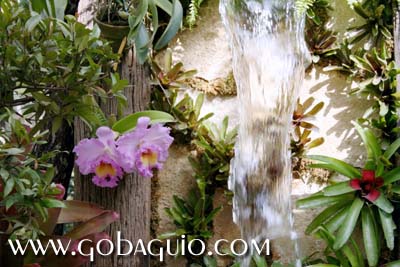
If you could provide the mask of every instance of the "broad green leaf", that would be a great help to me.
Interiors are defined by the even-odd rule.
[[[42,16],[40,15],[34,15],[29,19],[28,20],[25,24],[25,29],[29,32],[33,31],[34,28],[41,22],[42,18]]]
[[[179,0],[173,0],[173,8],[170,20],[168,25],[164,32],[161,36],[157,42],[154,47],[155,50],[159,50],[165,47],[169,43],[179,30],[182,22],[183,14],[183,9],[181,4]]]
[[[318,215],[312,221],[307,227],[305,231],[306,234],[310,234],[321,225],[325,223],[324,222],[328,220],[338,213],[343,209],[347,202],[342,201],[327,208]]]
[[[387,213],[380,209],[378,209],[381,223],[384,234],[386,241],[387,247],[391,250],[393,250],[394,246],[394,230],[396,227],[391,214]]]
[[[313,160],[319,161],[323,163],[324,164],[319,166],[323,166],[328,169],[333,170],[347,177],[352,178],[358,178],[362,177],[360,171],[356,169],[356,168],[345,162],[337,159],[325,156],[315,155],[311,155],[306,157]]]
[[[364,201],[359,198],[355,198],[350,208],[344,221],[342,226],[339,228],[336,240],[335,241],[333,247],[333,249],[337,250],[343,247],[348,240],[351,236],[355,227],[360,214],[361,209],[364,205]]]
[[[52,198],[45,198],[40,201],[41,205],[47,208],[64,208],[65,206],[65,205],[62,201]]]
[[[396,152],[397,151],[399,150],[400,146],[400,138],[396,139],[386,150],[383,155],[385,158],[389,160]]]
[[[140,64],[144,64],[145,63],[148,56],[149,48],[150,38],[149,34],[145,25],[143,21],[139,24],[138,29],[135,38],[135,47],[137,59]]]
[[[129,25],[130,28],[133,29],[137,27],[143,20],[148,10],[149,1],[147,0],[142,0],[138,2],[140,3],[138,6],[136,10],[135,15],[130,15],[128,19]]]
[[[360,264],[358,262],[358,258],[356,254],[354,254],[354,253],[348,245],[345,245],[342,249],[342,250],[344,254],[347,258],[350,263],[350,266],[360,266]]]
[[[367,205],[362,210],[361,214],[362,222],[362,227],[364,246],[367,253],[366,254],[369,266],[376,266],[378,263],[379,257],[379,253],[378,234],[376,231],[376,228],[374,219],[370,209]]]
[[[15,184],[15,180],[13,178],[9,178],[6,182],[3,194],[4,197],[7,197],[11,192],[14,188]]]
[[[350,209],[351,205],[352,204],[348,204],[339,212],[326,222],[324,224],[327,230],[331,233],[333,233],[340,228],[347,216],[348,210]]]
[[[117,132],[121,133],[121,134],[129,131],[134,129],[136,127],[138,119],[141,117],[146,117],[150,118],[152,124],[153,123],[161,123],[174,122],[175,120],[173,116],[168,113],[160,111],[150,110],[149,111],[145,111],[137,112],[133,114],[129,115],[118,121],[113,125],[112,129]]]
[[[354,122],[353,123],[353,124],[361,137],[363,141],[367,151],[368,157],[368,159],[374,161],[374,162],[378,161],[382,153],[380,146],[376,137],[371,131],[372,130],[362,128],[358,123]]]
[[[399,261],[395,261],[388,263],[385,265],[383,266],[386,267],[399,267],[400,265],[400,259]]]
[[[169,16],[172,16],[173,8],[173,7],[172,3],[168,0],[154,0],[156,5],[166,12]]]
[[[336,184],[329,186],[323,189],[324,195],[327,196],[334,196],[343,194],[355,191],[350,185],[350,182],[348,181],[343,181],[345,182],[340,182]]]
[[[390,171],[383,174],[382,173],[382,177],[384,180],[384,184],[386,185],[391,184],[395,182],[400,180],[400,167],[398,167]]]
[[[384,211],[388,213],[392,213],[394,209],[394,208],[390,201],[385,197],[383,193],[381,193],[379,197],[372,203],[377,206]]]
[[[321,206],[325,206],[331,204],[341,201],[346,201],[350,200],[354,198],[354,194],[350,193],[352,194],[346,194],[337,196],[333,196],[315,195],[305,198],[301,199],[296,202],[297,207],[301,209],[312,208]]]
[[[400,194],[400,185],[394,185],[393,187],[392,185],[391,191],[397,194]]]

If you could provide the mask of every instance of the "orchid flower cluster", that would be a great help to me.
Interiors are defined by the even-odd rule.
[[[73,150],[77,156],[76,163],[79,168],[80,173],[84,175],[95,174],[92,180],[95,185],[102,187],[116,187],[125,173],[138,172],[141,176],[151,178],[154,170],[160,170],[168,156],[168,150],[174,139],[170,135],[170,129],[159,123],[150,125],[150,117],[140,117],[135,128],[131,131],[124,134],[120,135],[108,127],[99,127],[96,132],[97,138],[85,139],[81,140]]]

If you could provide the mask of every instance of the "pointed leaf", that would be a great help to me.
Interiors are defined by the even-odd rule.
[[[378,209],[381,223],[384,234],[386,241],[387,247],[391,250],[393,250],[394,246],[394,230],[396,227],[391,214],[387,213],[380,209]]]
[[[362,227],[364,246],[367,253],[366,254],[369,266],[375,266],[378,264],[379,256],[379,246],[377,237],[378,233],[376,232],[374,219],[370,209],[368,206],[367,206],[362,209],[361,215],[362,219]]]
[[[360,212],[364,204],[364,201],[359,198],[355,198],[351,207],[348,212],[343,224],[340,228],[338,232],[337,237],[334,243],[333,248],[333,249],[337,250],[343,247],[348,240],[351,236],[355,227],[360,214]]]
[[[110,224],[115,221],[119,219],[119,215],[116,212],[112,211],[105,211],[100,215],[89,220],[89,221],[82,223],[75,228],[64,236],[76,239],[82,238],[82,237],[87,235],[99,233],[103,231]]]
[[[350,183],[349,181],[345,181],[327,187],[323,189],[324,195],[327,196],[332,196],[339,195],[355,191],[350,185]]]
[[[61,211],[57,223],[61,224],[68,223],[84,222],[98,216],[104,212],[105,210],[101,208],[101,207],[97,205],[92,203],[74,200],[64,200],[65,207]]]
[[[159,50],[165,47],[169,43],[179,30],[180,28],[183,16],[183,9],[181,4],[179,0],[173,0],[173,8],[170,20],[168,25],[164,32],[161,36],[157,42],[154,47],[155,50]]]
[[[339,173],[347,177],[352,178],[360,178],[361,174],[359,170],[347,163],[337,159],[325,156],[315,155],[309,155],[311,156],[307,156],[307,158],[318,161],[323,162],[326,167]]]

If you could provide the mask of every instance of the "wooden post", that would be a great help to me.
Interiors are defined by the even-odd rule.
[[[96,187],[92,182],[90,177],[86,177],[81,175],[75,170],[75,179],[76,199],[97,203],[107,209],[114,210],[120,214],[120,219],[109,227],[108,232],[115,244],[117,231],[120,231],[123,239],[129,240],[135,244],[140,238],[146,244],[150,239],[151,205],[151,180],[139,176],[135,174],[126,175],[117,188],[112,189]],[[129,80],[129,85],[124,92],[128,101],[126,109],[124,111],[125,115],[145,109],[150,101],[150,83],[148,67],[141,65],[136,62],[133,50],[132,50],[124,56],[120,68],[121,78]],[[105,257],[97,255],[95,263],[90,263],[89,266],[94,267],[150,267],[150,257],[141,255],[118,256],[115,250],[112,255]],[[79,20],[90,27],[93,16],[93,8],[90,7],[96,1],[86,0],[81,0],[79,4]],[[88,136],[88,131],[82,121],[77,121],[75,125],[75,143]],[[117,114],[117,103],[115,99],[101,105],[101,107],[106,114]]]
[[[151,180],[139,176],[135,174],[126,175],[117,188],[112,189],[108,188],[99,188],[93,184],[90,177],[81,176],[76,170],[75,177],[76,199],[93,202],[102,206],[107,209],[114,210],[120,214],[120,220],[111,225],[107,231],[116,245],[116,241],[117,231],[120,231],[123,239],[130,240],[135,245],[138,240],[142,239],[145,244],[150,240],[151,200]],[[130,84],[125,90],[125,94],[128,100],[128,104],[124,113],[128,114],[145,109],[149,103],[150,97],[150,93],[149,76],[147,68],[135,62],[134,52],[130,51],[125,57],[121,66],[121,78],[127,79]],[[95,263],[92,263],[88,266],[105,267],[148,267],[150,261],[148,256],[141,255],[117,256],[116,249],[112,255],[105,257],[101,257],[97,255]],[[88,132],[82,121],[78,121],[75,125],[75,143],[88,136]],[[106,114],[117,114],[117,102],[113,99],[101,107]]]

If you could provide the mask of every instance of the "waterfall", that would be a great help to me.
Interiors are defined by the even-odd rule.
[[[234,193],[233,205],[234,221],[239,225],[243,238],[247,240],[266,238],[270,239],[286,237],[294,240],[294,233],[292,229],[293,221],[291,213],[291,181],[290,132],[292,128],[292,115],[298,94],[298,90],[302,83],[306,64],[309,60],[303,34],[304,20],[297,16],[294,7],[294,0],[221,0],[220,11],[231,42],[233,57],[233,69],[238,88],[239,132],[235,148],[235,156],[231,163],[229,187]],[[243,267],[248,267],[250,255],[242,263]],[[296,242],[292,240],[294,249],[297,249]]]

